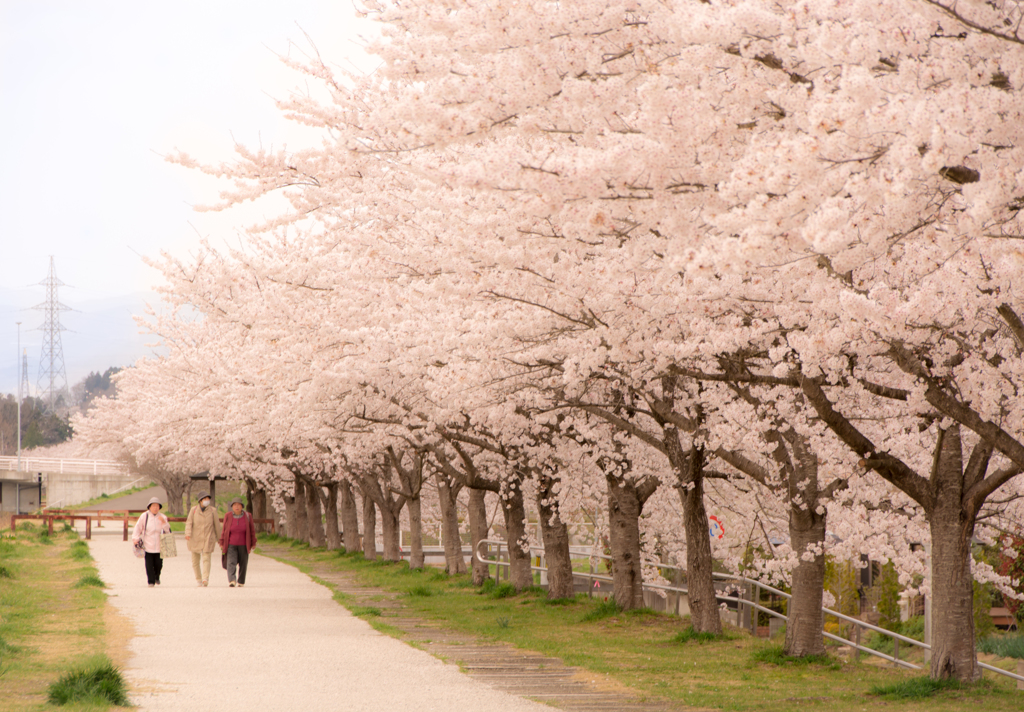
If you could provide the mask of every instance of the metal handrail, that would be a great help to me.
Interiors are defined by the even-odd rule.
[[[930,645],[887,630],[823,607],[822,612],[858,626],[927,650],[932,650]],[[823,637],[848,645],[861,652],[881,658],[907,669],[920,670],[920,666],[880,652],[823,630]],[[731,574],[713,573],[714,578],[731,580],[761,588],[790,600],[792,595],[758,581]],[[732,601],[783,620],[789,619],[777,611],[767,608],[752,600],[716,593],[716,600]],[[473,555],[482,563],[498,566],[511,566],[511,562],[483,558],[480,551],[480,544],[495,545],[499,548],[496,554],[500,557],[502,546],[508,548],[508,541],[494,539],[481,539]],[[642,588],[684,594],[689,594],[687,588],[651,583],[642,583]],[[979,661],[975,661],[979,667],[1024,682],[1024,677]],[[589,582],[598,581],[613,582],[613,578],[591,572],[586,574],[573,571],[573,577],[586,578]],[[681,567],[659,563],[655,567],[685,572]],[[590,558],[611,560],[611,556],[590,553],[585,555]],[[545,553],[544,547],[530,546],[531,560],[535,552]],[[531,571],[547,571],[547,567],[535,566],[531,564]]]
[[[19,458],[10,456],[0,457],[0,469],[29,472],[33,470],[45,472],[67,474],[126,474],[130,471],[127,464],[114,460],[83,459],[71,458],[34,457],[22,455],[19,468]]]

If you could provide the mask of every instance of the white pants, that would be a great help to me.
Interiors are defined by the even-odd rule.
[[[193,568],[197,581],[208,581],[210,573],[211,565],[212,552],[191,552]]]

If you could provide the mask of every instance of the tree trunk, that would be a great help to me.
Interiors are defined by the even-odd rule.
[[[642,607],[643,601],[639,522],[642,506],[637,489],[631,479],[606,475],[609,516],[609,536],[612,561],[613,595],[616,604],[625,611]]]
[[[472,562],[472,577],[474,585],[481,586],[489,576],[489,566],[478,560],[479,542],[488,537],[487,513],[486,508],[486,490],[470,488],[469,493],[469,509],[468,513],[473,551]]]
[[[458,508],[457,497],[461,488],[461,484],[450,484],[448,478],[443,475],[439,474],[436,479],[441,511],[442,529],[442,541],[445,553],[445,571],[451,575],[467,572],[466,566],[462,551],[462,546],[458,523]]]
[[[508,544],[510,563],[510,581],[518,592],[533,586],[529,541],[526,531],[526,513],[521,482],[513,480],[503,482],[500,496],[508,537]]]
[[[383,559],[387,561],[401,561],[401,556],[399,531],[400,533],[400,512],[402,507],[389,506],[385,505],[380,507],[383,541]]]
[[[963,459],[959,425],[954,425],[940,435],[938,460],[934,476],[935,507],[928,513],[931,537],[932,577],[932,628],[931,675],[932,679],[955,679],[965,683],[980,680],[981,670],[976,663],[973,607],[973,580],[970,569],[971,555],[971,541],[975,526],[975,517],[965,514],[963,504]]]
[[[341,499],[340,503],[342,527],[343,545],[347,553],[353,553],[360,550],[358,511],[355,497],[350,481],[344,480],[338,483]]]
[[[298,526],[297,519],[298,515],[294,497],[286,495],[282,497],[285,505],[285,528],[282,534],[292,539],[297,539]]]
[[[305,500],[309,541],[311,547],[318,548],[325,546],[325,535],[320,497],[318,491],[319,485],[315,483],[306,483],[305,490]]]
[[[268,503],[268,510],[274,523],[273,528],[274,532],[280,535],[284,535],[284,530],[281,519],[281,514],[277,507],[273,505],[273,501],[271,499]]]
[[[552,489],[559,480],[541,472],[538,476],[537,492],[536,496],[547,570],[548,599],[572,598],[574,594],[574,584],[569,546],[569,533],[566,525],[561,518],[557,499]]]
[[[376,506],[372,499],[363,491],[362,496],[363,530],[362,535],[362,542],[364,558],[368,560],[375,561],[377,557],[376,550]]]
[[[267,498],[265,489],[255,489],[252,491],[253,503],[253,515],[255,519],[268,519],[267,504]],[[269,525],[264,523],[263,524],[257,523],[255,526],[257,532],[263,533],[271,531]]]
[[[184,495],[186,484],[190,480],[174,477],[169,477],[158,483],[162,485],[166,493],[167,502],[165,503],[167,508],[166,515],[177,517],[185,516],[185,512],[183,508]]]
[[[412,569],[422,569],[424,566],[424,558],[422,538],[422,523],[421,500],[418,496],[408,501],[408,507],[410,526],[410,552],[409,567]]]
[[[295,517],[294,522],[294,530],[289,523],[289,531],[292,537],[300,541],[308,541],[309,535],[307,512],[305,496],[305,486],[303,480],[299,477],[295,475],[294,484],[294,513]]]
[[[679,490],[682,502],[684,526],[687,545],[687,587],[692,627],[697,632],[721,634],[722,626],[714,585],[708,518],[704,502],[702,472],[698,471],[692,476],[692,487],[681,486]]]
[[[825,648],[823,635],[824,619],[822,599],[824,589],[825,561],[824,553],[816,553],[811,561],[800,558],[792,575],[792,597],[789,603],[784,651],[787,655],[801,657],[825,654]],[[789,529],[792,548],[799,555],[811,549],[820,552],[825,539],[826,525],[826,516],[817,514],[813,509],[814,503],[801,509],[791,498],[789,517]]]
[[[324,501],[324,517],[326,533],[326,545],[328,550],[337,550],[340,546],[340,536],[338,520],[338,483],[331,483],[326,485],[327,495]]]

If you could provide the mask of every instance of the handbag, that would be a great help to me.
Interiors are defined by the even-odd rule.
[[[227,568],[227,557],[226,553],[222,553],[221,560],[222,568],[226,570]]]
[[[144,544],[141,539],[133,545],[133,553],[136,558],[144,558],[145,554]]]
[[[160,555],[163,559],[175,557],[177,556],[176,542],[174,537],[174,533],[162,533],[160,539]]]

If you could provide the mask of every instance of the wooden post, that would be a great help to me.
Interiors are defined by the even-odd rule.
[[[1018,660],[1016,666],[1016,673],[1021,676],[1024,676],[1024,660]],[[1024,690],[1024,681],[1017,680],[1016,690]]]
[[[92,521],[91,517],[86,517],[86,538],[87,540],[91,539],[91,525]]]
[[[123,520],[123,541],[126,542],[128,541],[128,528],[129,516],[126,511]]]
[[[47,517],[47,531],[49,536],[53,536],[53,522],[54,520],[52,516]]]

